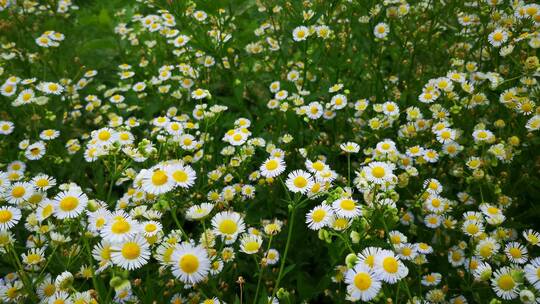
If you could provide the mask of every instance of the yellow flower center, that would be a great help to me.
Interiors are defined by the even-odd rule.
[[[362,291],[364,291],[370,288],[372,284],[372,280],[368,273],[363,272],[355,275],[354,279],[354,283],[357,288]]]
[[[122,218],[123,219],[119,219],[114,222],[111,228],[112,232],[116,234],[122,234],[128,232],[130,229],[131,228],[129,223],[124,219]]]
[[[194,255],[192,254],[186,254],[184,255],[183,255],[179,262],[179,266],[181,270],[189,274],[191,274],[197,271],[199,267],[199,262],[198,258]]]
[[[441,134],[441,136],[443,139],[447,139],[451,138],[451,132],[447,131],[443,131]]]
[[[233,136],[233,140],[236,141],[240,141],[242,139],[242,135],[240,134],[236,134]]]
[[[398,270],[398,264],[395,258],[391,257],[388,257],[383,260],[383,268],[386,272],[391,273],[396,273]]]
[[[22,99],[25,101],[27,101],[33,96],[29,93],[25,93],[22,95]]]
[[[306,187],[306,186],[308,182],[306,178],[302,176],[297,176],[293,181],[294,186],[299,187],[297,188],[302,188]]]
[[[367,256],[364,262],[367,265],[371,268],[373,268],[375,264],[375,257],[372,255],[368,256]]]
[[[15,299],[17,297],[17,293],[18,291],[16,287],[13,287],[9,288],[6,292],[6,296],[11,299]]]
[[[247,242],[244,247],[245,247],[245,250],[250,252],[257,251],[258,251],[259,247],[259,243],[255,241],[249,241],[251,242]]]
[[[478,233],[479,231],[479,230],[478,226],[474,224],[471,224],[467,226],[466,230],[469,234],[474,235]]]
[[[123,257],[127,259],[132,260],[138,258],[140,255],[140,247],[137,243],[131,242],[127,242],[129,243],[124,244],[121,251]]]
[[[52,214],[54,210],[52,205],[48,204],[50,205],[48,205],[43,208],[42,214],[43,218],[47,218],[48,217]]]
[[[35,264],[41,261],[41,256],[38,254],[31,254],[27,256],[27,260],[29,264]]]
[[[354,201],[350,199],[345,199],[341,201],[340,206],[341,208],[345,210],[350,211],[354,210],[356,206]]]
[[[400,236],[396,234],[397,235],[392,235],[390,238],[392,243],[394,244],[398,244],[401,243],[401,238]]]
[[[278,161],[277,161],[273,159],[271,160],[270,160],[266,163],[265,168],[266,166],[266,169],[271,171],[277,169],[278,165]]]
[[[105,223],[105,219],[104,218],[100,218],[96,220],[96,224],[95,224],[97,228],[99,228],[103,227]]]
[[[11,220],[13,216],[11,211],[9,210],[0,210],[0,223],[6,223]]]
[[[56,289],[54,284],[49,284],[43,288],[43,293],[48,297],[52,296],[55,293]]]
[[[494,215],[499,213],[499,209],[495,207],[489,207],[487,210],[489,214],[490,214]]]
[[[145,226],[145,230],[146,232],[150,232],[150,233],[155,231],[157,230],[157,226],[155,224],[151,223],[150,223]]]
[[[317,223],[321,222],[325,217],[326,215],[326,211],[323,209],[319,209],[315,211],[314,211],[312,215],[312,220]]]
[[[318,162],[313,163],[313,168],[318,171],[322,171],[323,170],[325,166],[323,165],[325,164],[320,161],[316,161]]]
[[[49,185],[49,181],[47,179],[43,178],[44,179],[40,179],[36,181],[36,186],[40,187],[41,188],[45,187]]]
[[[505,274],[500,276],[497,285],[498,283],[499,288],[505,291],[507,291],[511,290],[515,287],[515,283],[514,280],[510,274]]]
[[[11,193],[14,198],[21,198],[26,192],[25,188],[22,186],[16,186],[12,189]]]
[[[188,180],[188,176],[186,172],[182,170],[177,170],[179,171],[175,171],[172,176],[173,176],[173,179],[178,182],[186,182]]]
[[[219,225],[219,230],[221,233],[228,234],[230,235],[235,233],[237,230],[237,226],[236,222],[230,219],[224,219]]]
[[[106,141],[111,137],[111,133],[110,132],[106,130],[103,130],[99,132],[98,137],[101,141]]]
[[[156,170],[157,171],[154,171],[151,180],[152,178],[152,183],[155,185],[160,186],[166,183],[168,180],[167,174],[162,170]]]
[[[493,249],[491,244],[487,244],[483,246],[482,246],[479,251],[480,255],[485,258],[490,257],[492,253],[492,249]]]
[[[372,175],[377,178],[381,178],[385,176],[385,170],[384,168],[380,166],[377,166],[372,169]]]
[[[66,196],[60,201],[59,206],[63,211],[71,211],[75,209],[78,205],[79,204],[79,200],[75,197],[71,196]]]
[[[509,250],[510,255],[514,258],[521,258],[522,256],[521,250],[518,248],[514,247]]]
[[[410,256],[412,252],[411,248],[407,247],[406,247],[402,250],[402,254],[405,256]]]

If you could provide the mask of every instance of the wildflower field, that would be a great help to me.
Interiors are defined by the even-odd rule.
[[[0,2],[0,303],[37,303],[60,304],[120,303],[286,304],[299,303],[540,303],[540,52],[540,4],[527,0],[6,0]]]

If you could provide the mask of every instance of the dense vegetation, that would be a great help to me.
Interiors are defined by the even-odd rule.
[[[282,1],[278,0],[107,0],[0,0],[0,303],[341,303],[359,301],[377,303],[540,303],[540,207],[540,124],[539,87],[540,6],[532,1],[504,0],[361,0]]]

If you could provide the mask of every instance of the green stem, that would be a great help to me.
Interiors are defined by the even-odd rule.
[[[286,245],[283,257],[282,258],[279,272],[275,287],[272,294],[272,298],[274,298],[279,287],[283,274],[285,264],[288,253],[289,248],[294,224],[295,214],[295,208],[294,205],[291,209],[290,214],[290,220],[287,238]]]
[[[177,227],[182,233],[182,234],[185,238],[187,240],[189,239],[188,236],[182,227],[182,226],[179,221],[177,217],[177,211],[176,207],[173,207],[171,210],[171,214],[174,221]]]
[[[258,297],[260,287],[265,268],[261,265],[258,281],[255,295],[254,299],[253,304],[256,304]],[[273,235],[270,235],[270,237],[266,252],[262,254],[266,254],[269,250],[270,249],[273,237]],[[263,256],[264,258],[264,255]]]
[[[7,249],[11,254],[15,265],[17,269],[23,283],[23,285],[27,292],[29,297],[33,300],[37,300],[35,293],[33,291],[32,284],[27,275],[25,271],[13,246],[11,246],[7,247]]]
[[[351,175],[350,157],[350,156],[349,152],[348,154],[347,152],[347,159],[348,173],[347,186],[350,187]]]

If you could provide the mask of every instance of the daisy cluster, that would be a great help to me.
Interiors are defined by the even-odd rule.
[[[536,202],[539,198],[540,62],[540,4],[524,0],[384,1],[227,1],[112,0],[108,2],[0,0],[0,65],[0,303],[92,304],[97,303],[335,303],[358,302],[387,303],[540,303],[540,237]]]

